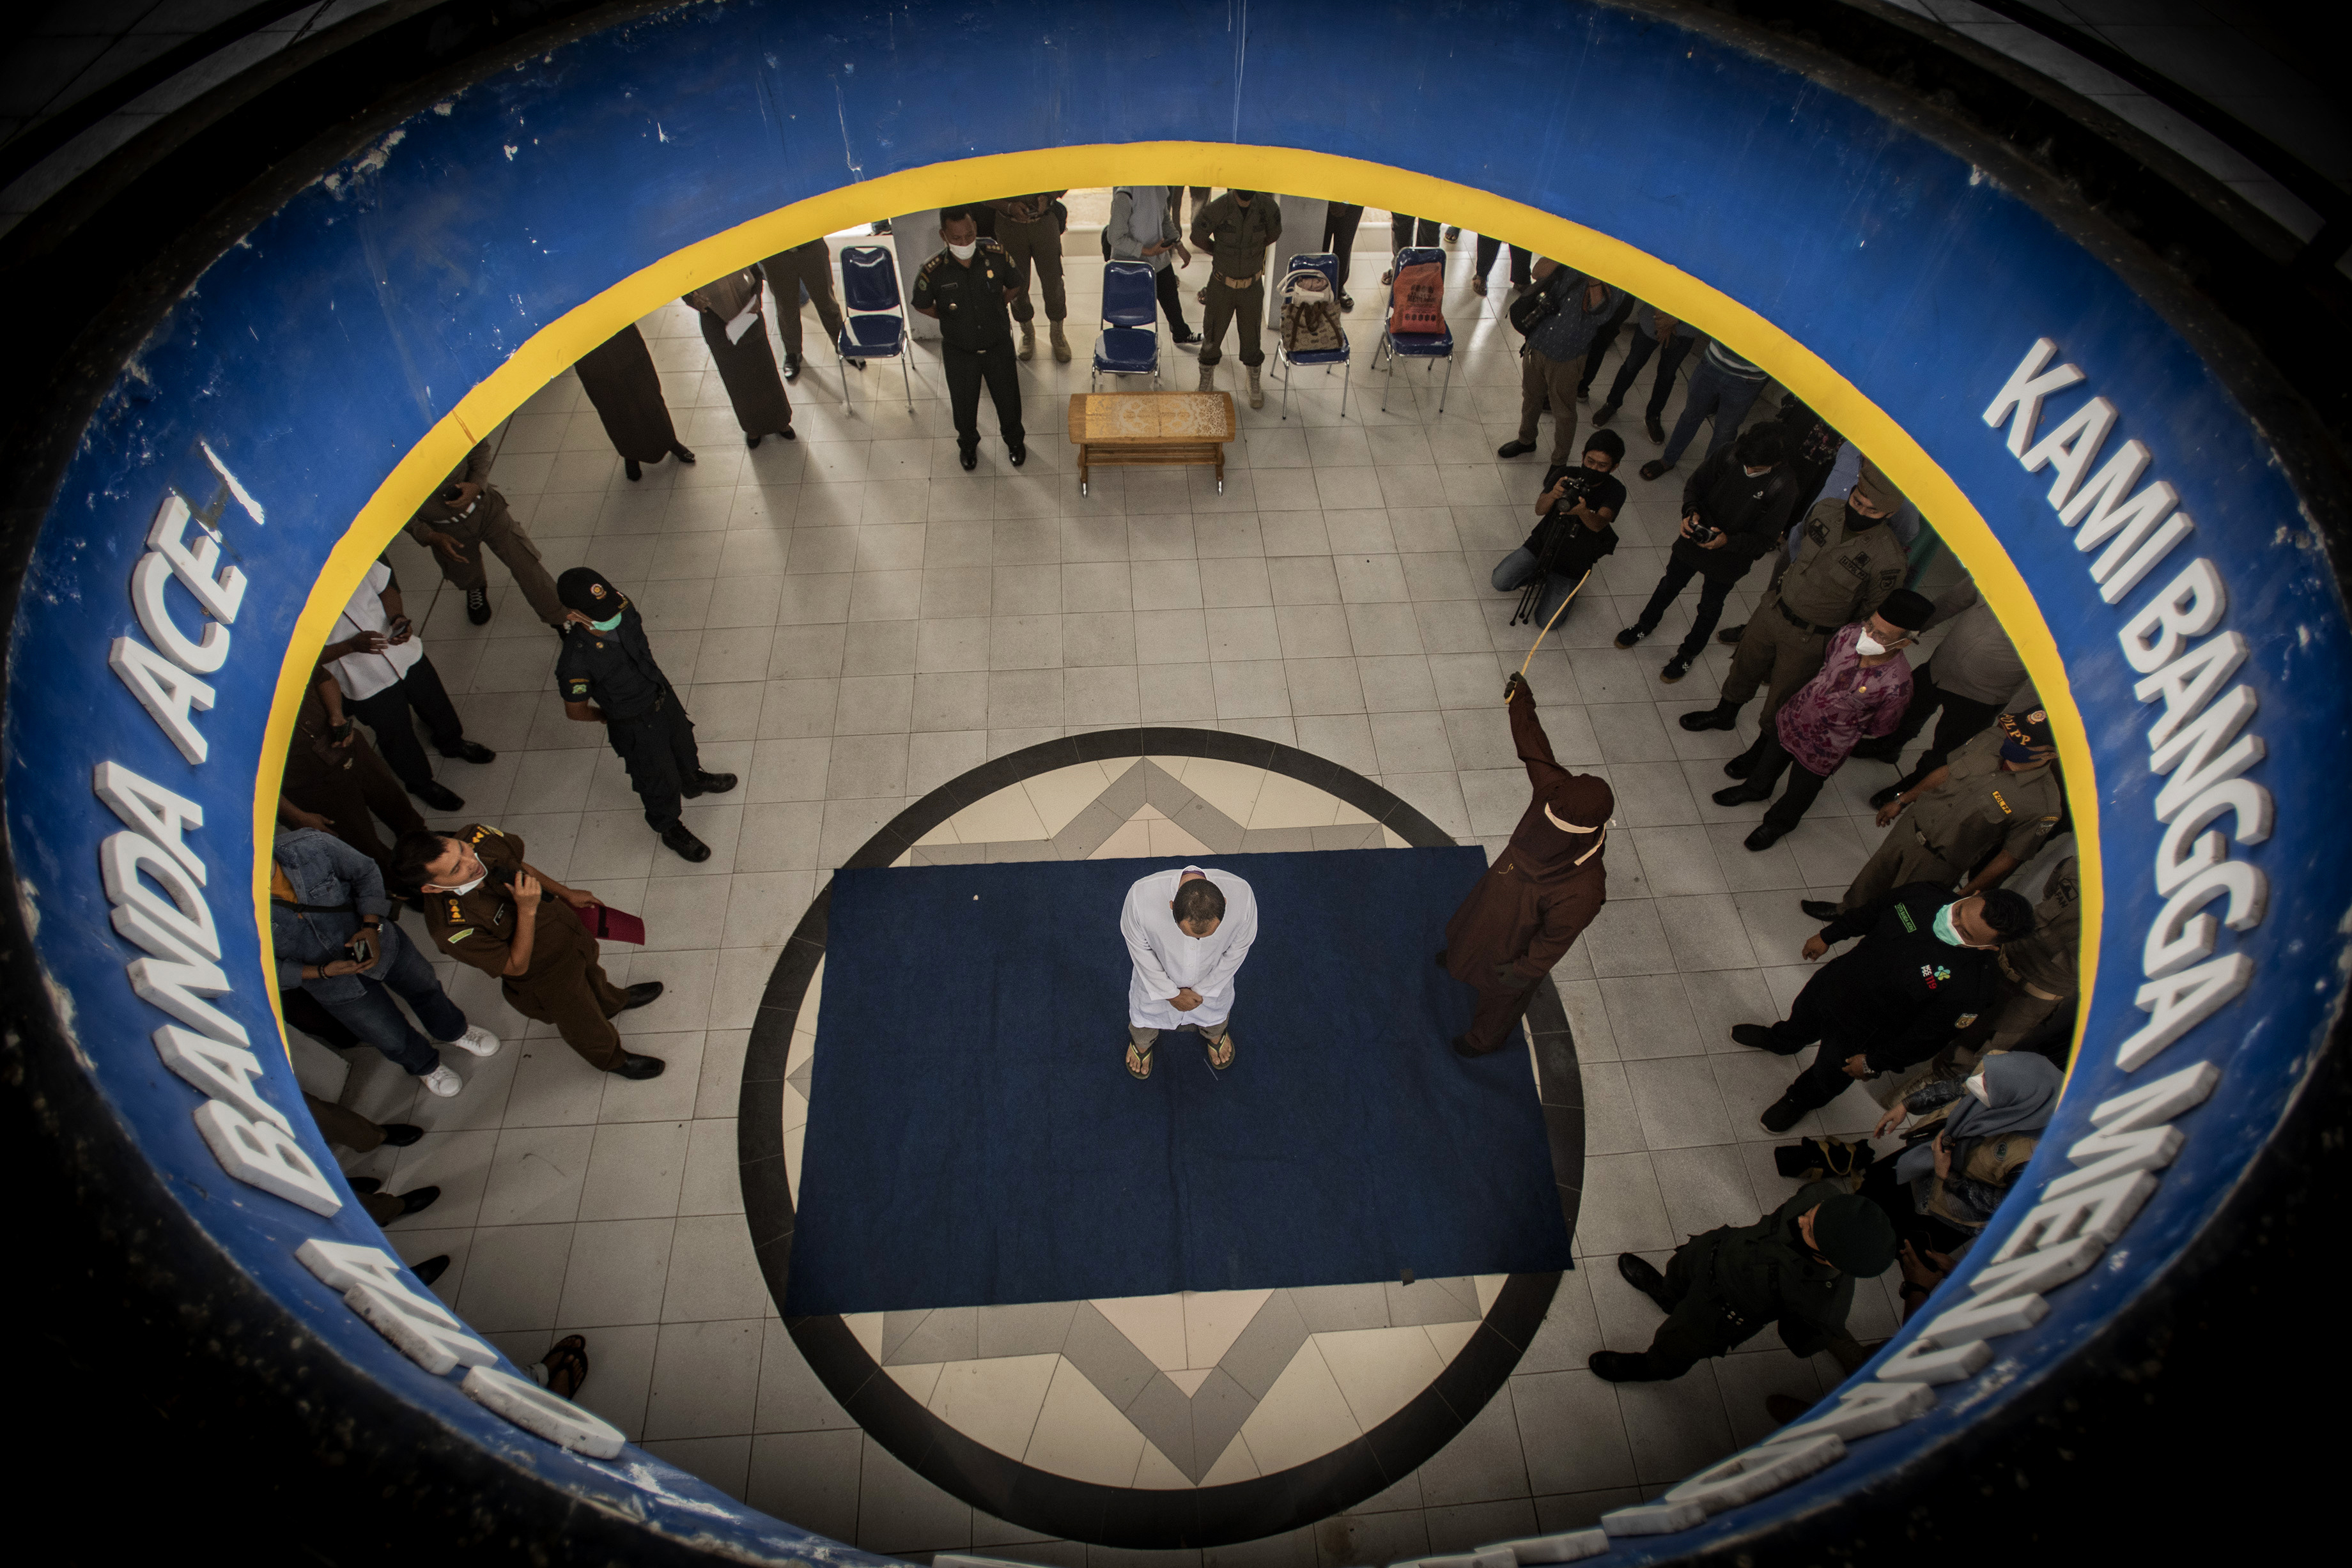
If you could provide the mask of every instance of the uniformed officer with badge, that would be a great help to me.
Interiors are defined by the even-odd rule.
[[[1644,1353],[1594,1352],[1588,1362],[1593,1375],[1613,1383],[1677,1379],[1701,1359],[1727,1354],[1771,1322],[1792,1354],[1806,1358],[1827,1349],[1851,1372],[1865,1358],[1845,1328],[1857,1279],[1881,1275],[1896,1259],[1895,1228],[1881,1207],[1834,1181],[1811,1183],[1753,1225],[1720,1227],[1692,1238],[1675,1252],[1664,1273],[1633,1252],[1618,1256],[1620,1276],[1668,1313]]]
[[[2063,797],[2052,763],[2054,755],[2047,711],[2037,708],[2022,714],[2006,715],[1954,753],[1949,762],[1880,809],[1876,822],[1894,827],[1838,902],[1802,900],[1804,914],[1826,921],[1870,904],[1897,886],[1924,881],[1949,888],[1992,851],[1991,857],[1960,891],[1961,897],[1997,886],[2039,850],[2059,823]]]
[[[568,632],[554,671],[567,716],[578,722],[602,722],[644,805],[646,820],[662,837],[664,844],[690,862],[708,861],[712,852],[681,821],[681,800],[735,789],[737,776],[702,770],[690,719],[651,652],[640,615],[625,596],[593,568],[568,569],[558,580],[558,594],[567,610]]]
[[[909,299],[913,308],[940,322],[945,369],[962,468],[975,469],[980,436],[977,423],[979,391],[983,379],[989,387],[1010,465],[1019,468],[1025,460],[1025,434],[1008,305],[1024,292],[1020,272],[995,240],[981,238],[971,209],[959,206],[940,210],[940,235],[946,247],[919,267]]]
[[[526,1018],[555,1025],[562,1039],[593,1068],[636,1081],[659,1076],[666,1065],[662,1059],[628,1052],[612,1019],[622,1011],[648,1005],[663,993],[662,983],[649,980],[623,988],[610,982],[601,967],[598,943],[573,911],[598,904],[593,894],[567,887],[525,862],[523,840],[479,823],[450,836],[428,832],[404,834],[395,851],[405,881],[422,888],[429,933],[444,953],[500,979],[504,998]]]

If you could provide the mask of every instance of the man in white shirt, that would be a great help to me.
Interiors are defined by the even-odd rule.
[[[1257,934],[1257,913],[1250,884],[1231,872],[1189,866],[1149,874],[1132,885],[1124,902],[1119,926],[1135,964],[1130,986],[1128,1071],[1139,1080],[1150,1076],[1154,1043],[1162,1030],[1192,1025],[1204,1038],[1209,1065],[1219,1070],[1232,1065],[1235,1045],[1228,1030],[1236,974]]]
[[[434,779],[410,716],[412,711],[425,721],[441,755],[481,765],[495,759],[495,751],[464,737],[461,720],[403,609],[399,588],[389,567],[380,560],[369,568],[362,584],[338,619],[320,657],[343,694],[350,711],[371,727],[378,752],[409,791],[440,812],[455,811],[464,806],[463,799]]]

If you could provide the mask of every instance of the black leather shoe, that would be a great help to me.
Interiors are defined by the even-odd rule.
[[[1899,759],[1903,744],[1891,738],[1865,740],[1855,747],[1849,756],[1870,760],[1895,762]]]
[[[625,1052],[622,1064],[613,1071],[619,1076],[634,1081],[643,1081],[660,1076],[667,1067],[664,1059]]]
[[[960,465],[967,472],[973,471],[977,465],[977,450],[960,451]]]
[[[1644,415],[1644,431],[1650,440],[1654,444],[1662,446],[1665,440],[1665,432],[1659,418],[1650,415]]]
[[[1887,786],[1873,793],[1869,800],[1869,805],[1874,809],[1882,808],[1895,800],[1901,792],[1901,787],[1898,783]]]
[[[715,794],[730,791],[737,786],[738,778],[736,774],[701,771],[683,784],[680,791],[685,798],[693,799],[707,793]]]
[[[443,1254],[422,1261],[413,1266],[412,1271],[421,1282],[429,1288],[446,1271],[451,1260],[448,1255]]]
[[[1592,1354],[1589,1361],[1590,1370],[1598,1377],[1614,1383],[1651,1380],[1643,1375],[1642,1356],[1601,1350]]]
[[[1776,1038],[1771,1027],[1744,1023],[1733,1026],[1729,1037],[1737,1043],[1779,1055],[1793,1055],[1803,1047],[1784,1049]]]
[[[674,824],[661,834],[663,844],[689,862],[701,862],[710,858],[712,852],[709,846],[682,823]]]
[[[1720,702],[1716,707],[1685,714],[1679,719],[1680,727],[1690,732],[1733,729],[1737,727],[1738,706]]]
[[[1664,1311],[1672,1312],[1673,1306],[1665,1298],[1666,1282],[1661,1272],[1654,1266],[1635,1253],[1624,1252],[1617,1257],[1617,1270],[1626,1282],[1651,1300]]]
[[[1025,445],[1008,447],[1007,459],[1011,465],[1016,468],[1021,467],[1025,463],[1026,452]]]
[[[1745,848],[1750,852],[1760,852],[1771,847],[1782,835],[1782,831],[1767,823],[1759,825],[1743,841]]]
[[[1619,411],[1620,405],[1612,401],[1605,403],[1591,415],[1591,422],[1597,427],[1605,427],[1612,422]]]
[[[638,460],[632,457],[625,459],[625,476],[627,480],[637,481],[642,480],[642,466]]]
[[[790,442],[796,442],[797,438],[795,430],[789,424],[778,433],[783,440]]]
[[[1736,785],[1713,792],[1711,799],[1718,805],[1730,806],[1756,802],[1769,798],[1769,792],[1753,790],[1744,785]]]
[[[1719,629],[1715,636],[1718,643],[1736,646],[1743,637],[1747,623],[1743,622],[1738,624]]]
[[[1791,1094],[1785,1095],[1765,1110],[1759,1117],[1760,1124],[1768,1130],[1775,1134],[1785,1134],[1805,1114],[1807,1107],[1798,1103]]]
[[[456,747],[439,747],[440,755],[476,765],[485,765],[495,760],[498,754],[493,750],[475,741],[461,739]]]
[[[793,354],[787,354],[783,369],[783,378],[787,382],[796,382],[802,371],[803,364],[800,356]]]
[[[430,1207],[441,1195],[441,1188],[436,1186],[427,1186],[414,1189],[400,1196],[403,1206],[402,1217],[415,1215]]]
[[[1509,460],[1535,451],[1535,443],[1514,439],[1504,444],[1497,448],[1496,456]]]
[[[446,813],[463,810],[465,800],[437,781],[430,781],[423,788],[411,788],[410,792],[437,811]]]
[[[1757,758],[1755,752],[1751,750],[1727,760],[1722,767],[1726,776],[1737,779],[1746,779],[1753,770]]]
[[[383,1143],[389,1146],[403,1147],[412,1145],[420,1140],[424,1134],[424,1128],[414,1124],[383,1124],[380,1130],[383,1135]]]
[[[1614,642],[1618,648],[1631,648],[1649,634],[1648,631],[1636,625],[1623,628],[1616,635]]]
[[[1686,675],[1690,667],[1690,662],[1687,658],[1678,655],[1669,661],[1661,671],[1661,680],[1668,685],[1677,683]]]
[[[1842,913],[1839,904],[1831,901],[1808,899],[1801,901],[1801,911],[1810,918],[1826,923],[1837,919]]]
[[[680,444],[673,446],[672,451],[679,463],[688,465],[694,465],[698,462],[695,453]]]
[[[476,587],[466,591],[465,601],[468,619],[471,623],[478,625],[487,623],[491,618],[491,610],[485,588]]]
[[[664,993],[664,984],[658,981],[646,981],[630,985],[626,989],[626,999],[623,1011],[630,1010],[646,1006],[658,998]]]
[[[381,1184],[380,1179],[373,1176],[352,1176],[346,1179],[354,1193],[362,1195],[372,1195],[380,1189]]]

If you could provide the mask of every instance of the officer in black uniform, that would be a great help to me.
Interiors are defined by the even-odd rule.
[[[976,468],[978,445],[977,406],[982,380],[988,384],[1011,465],[1018,468],[1025,460],[1025,435],[1008,305],[1022,293],[1021,275],[995,240],[980,238],[972,212],[964,206],[940,210],[940,233],[946,247],[919,268],[910,300],[914,309],[940,321],[945,368],[963,469]]]
[[[1858,936],[1863,942],[1809,979],[1786,1019],[1769,1026],[1740,1023],[1730,1030],[1735,1042],[1787,1056],[1820,1041],[1817,1059],[1759,1118],[1769,1131],[1785,1134],[1806,1112],[1830,1103],[1853,1082],[1903,1070],[1930,1058],[1991,1007],[1997,994],[1997,950],[2002,943],[2033,930],[2033,907],[2021,895],[2005,888],[1956,900],[1948,886],[1916,882],[1834,919],[1804,944],[1801,954],[1809,962],[1819,959],[1832,944]]]
[[[568,569],[558,580],[558,596],[567,612],[567,630],[555,673],[568,718],[582,722],[602,722],[644,805],[646,819],[670,849],[690,862],[708,860],[712,851],[681,821],[681,799],[732,790],[737,776],[702,770],[690,719],[652,653],[640,616],[625,596],[593,568]]]

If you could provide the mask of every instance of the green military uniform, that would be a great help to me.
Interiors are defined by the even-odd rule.
[[[1780,706],[1821,670],[1830,639],[1844,625],[1867,619],[1903,581],[1908,570],[1907,552],[1899,538],[1882,522],[1858,530],[1844,497],[1824,497],[1802,519],[1806,550],[1767,593],[1743,632],[1718,702],[1734,710],[1763,686],[1766,695],[1759,722],[1769,733]]]
[[[514,895],[491,874],[465,894],[437,892],[424,895],[429,933],[443,953],[501,979],[504,998],[527,1019],[555,1025],[564,1040],[592,1066],[608,1072],[622,1066],[625,1051],[612,1019],[628,1006],[628,992],[608,980],[599,963],[599,946],[567,904],[547,894],[537,915],[530,963],[523,976],[505,975],[517,922]],[[524,841],[478,823],[460,830],[454,837],[472,848],[489,873],[519,869],[524,862]]]
[[[2007,737],[1999,724],[1963,745],[1949,759],[1946,781],[1915,799],[1847,889],[1838,907],[1841,913],[1855,910],[1907,883],[1925,882],[1949,887],[1993,851],[2005,852],[2021,863],[2032,858],[2057,825],[2063,802],[2058,778],[2049,763],[2011,771],[2003,768],[2000,749]]]
[[[1199,361],[1205,371],[1222,358],[1222,340],[1228,322],[1238,323],[1239,357],[1244,366],[1255,368],[1265,361],[1260,334],[1265,315],[1265,275],[1267,250],[1282,235],[1278,198],[1258,192],[1245,206],[1228,192],[1195,213],[1191,231],[1192,244],[1208,256],[1213,271],[1206,290],[1206,314]]]
[[[1012,318],[1024,326],[1034,321],[1035,313],[1029,291],[1033,272],[1039,282],[1049,323],[1062,322],[1066,315],[1066,298],[1063,266],[1061,224],[1055,209],[1061,190],[1025,194],[992,204],[997,213],[995,238],[1019,274],[1020,293],[1011,304]],[[1069,352],[1063,347],[1055,357],[1066,361]]]
[[[504,496],[488,482],[492,458],[488,438],[475,445],[414,516],[405,530],[419,543],[431,548],[431,535],[439,532],[456,540],[459,558],[454,561],[436,548],[432,551],[446,580],[469,593],[488,588],[482,552],[485,545],[500,558],[539,619],[561,631],[565,615],[536,546],[511,514]],[[470,505],[461,511],[441,498],[442,493],[461,481],[482,486]]]
[[[1769,1323],[1777,1323],[1782,1342],[1797,1356],[1809,1357],[1843,1340],[1854,1291],[1854,1277],[1807,1254],[1796,1227],[1800,1217],[1825,1200],[1847,1196],[1843,1182],[1809,1183],[1770,1214],[1751,1225],[1721,1227],[1692,1238],[1672,1256],[1658,1301],[1670,1313],[1658,1327],[1647,1353],[1626,1359],[1640,1364],[1616,1381],[1664,1380],[1680,1376],[1700,1359],[1727,1354]]]

